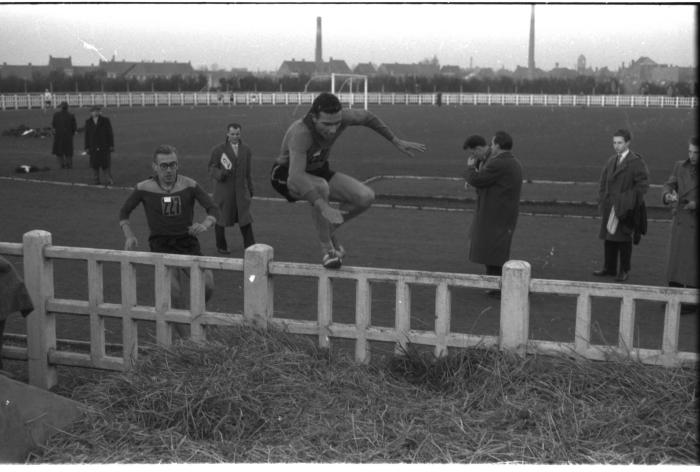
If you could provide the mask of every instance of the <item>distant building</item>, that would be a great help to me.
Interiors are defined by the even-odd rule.
[[[33,74],[36,73],[42,73],[48,70],[46,66],[34,66],[30,63],[27,65],[8,65],[6,62],[0,68],[0,78],[8,78],[13,77],[24,80],[32,80]]]
[[[49,58],[48,69],[52,72],[56,71],[61,72],[70,77],[74,75],[74,70],[71,57],[66,58],[62,58],[54,57],[50,55]]]
[[[407,76],[418,76],[431,77],[440,73],[440,69],[438,65],[430,63],[405,64],[397,63],[383,63],[378,68],[377,73],[380,75],[385,75],[398,77]]]
[[[582,75],[585,74],[586,68],[586,60],[585,56],[582,54],[578,57],[577,62],[577,72]]]
[[[549,77],[556,79],[573,79],[580,75],[579,71],[563,67],[559,67],[559,63],[555,63],[555,68],[548,72]],[[585,65],[585,58],[584,63]]]
[[[368,63],[358,63],[353,70],[353,74],[367,75],[369,76],[377,74],[377,68],[370,62]]]
[[[462,70],[459,66],[453,65],[443,65],[440,70],[440,74],[446,76],[455,77],[463,75],[463,71]]]
[[[198,74],[193,68],[190,62],[157,62],[153,61],[149,62],[117,61],[113,59],[109,61],[100,61],[98,68],[104,72],[107,78],[116,78],[135,79],[139,81],[144,81],[155,78],[164,78],[168,79],[175,76],[190,77],[196,77]]]
[[[295,76],[305,75],[310,76],[317,75],[317,63],[314,61],[307,61],[305,60],[297,61],[294,58],[290,61],[286,59],[278,69],[277,76]],[[353,73],[344,60],[335,60],[329,57],[329,61],[321,62],[319,69],[321,71],[320,75],[326,75],[332,73],[348,74]]]

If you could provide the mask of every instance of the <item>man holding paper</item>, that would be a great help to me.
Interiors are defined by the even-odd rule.
[[[607,161],[602,170],[599,187],[599,210],[602,218],[599,237],[604,240],[604,267],[592,273],[596,276],[616,276],[616,281],[623,282],[628,279],[631,265],[632,242],[638,243],[640,235],[645,232],[646,220],[644,196],[649,186],[648,180],[649,172],[646,164],[640,155],[630,150],[631,134],[627,129],[620,129],[613,134],[613,146],[615,153]],[[619,256],[619,272],[618,269],[618,254]]]

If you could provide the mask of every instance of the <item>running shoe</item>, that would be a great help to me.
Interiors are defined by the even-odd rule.
[[[342,263],[342,259],[336,250],[331,249],[324,255],[322,263],[325,268],[330,269],[337,269],[341,267]]]

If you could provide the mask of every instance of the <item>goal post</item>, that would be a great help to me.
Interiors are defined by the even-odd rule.
[[[363,80],[363,99],[364,109],[368,110],[368,76],[360,74],[351,74],[331,73],[331,93],[335,94],[340,93],[345,85],[348,84],[351,95],[353,92],[353,80]],[[336,90],[336,83],[340,81],[341,79],[342,81]]]

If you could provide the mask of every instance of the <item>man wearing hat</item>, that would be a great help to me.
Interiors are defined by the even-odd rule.
[[[58,159],[61,169],[72,169],[73,145],[73,137],[77,130],[76,117],[68,111],[68,103],[64,101],[59,106],[60,110],[53,114],[52,127],[54,136],[52,152]]]
[[[89,156],[89,162],[94,174],[93,183],[98,185],[101,183],[100,176],[100,168],[103,172],[105,177],[105,185],[111,185],[114,183],[111,173],[111,154],[114,150],[113,130],[109,119],[101,115],[101,108],[98,104],[91,108],[91,117],[86,120],[85,127],[85,151]]]

